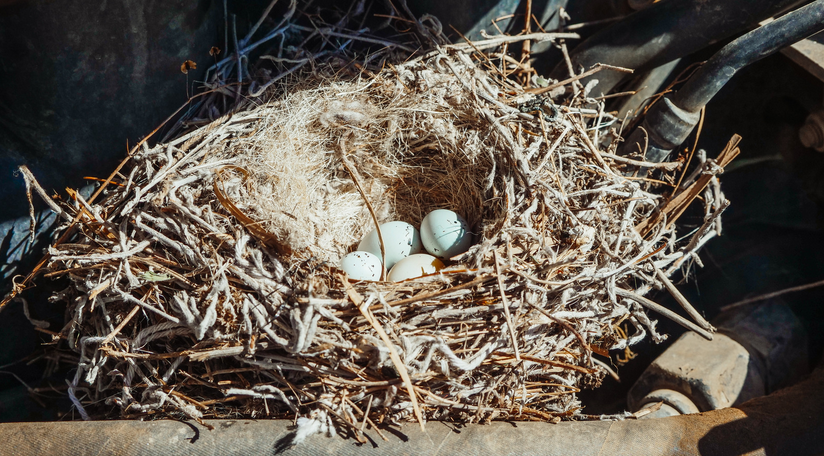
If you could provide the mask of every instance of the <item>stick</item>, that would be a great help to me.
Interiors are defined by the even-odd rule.
[[[738,301],[720,308],[721,312],[749,304],[770,299],[776,297],[786,294],[824,286],[824,280],[820,280],[815,282],[803,285],[787,288],[773,292]]]
[[[424,293],[407,298],[387,303],[391,307],[412,303],[435,298],[448,294],[452,292],[472,287],[476,285],[480,285],[493,277],[489,276],[481,276],[471,281],[452,287],[438,291],[429,293]]]
[[[714,174],[702,174],[698,179],[683,191],[674,197],[656,214],[648,218],[636,225],[636,229],[643,237],[666,216],[667,224],[669,228],[680,216],[698,195],[702,193],[704,188],[708,185]],[[735,134],[730,140],[723,151],[719,154],[715,161],[722,170],[727,165],[741,152],[737,146],[741,139],[739,135]]]
[[[658,163],[635,160],[625,157],[603,152],[601,152],[601,156],[609,158],[617,162],[631,165],[646,168],[662,169],[668,171],[673,171],[679,168],[683,164],[675,162],[664,162]]]
[[[554,322],[560,325],[573,334],[578,340],[584,349],[587,356],[589,364],[592,365],[592,349],[580,333],[570,324],[566,321],[550,314],[549,312],[533,303],[528,303],[534,308]]]
[[[344,167],[350,175],[365,203],[373,219],[380,244],[382,269],[380,279],[382,281],[386,280],[386,253],[384,240],[376,213],[367,196],[361,184],[357,174],[347,157],[345,151],[345,147],[342,143],[341,148],[341,161]]]
[[[384,329],[378,323],[365,304],[363,299],[360,295],[349,282],[347,277],[343,276],[339,276],[340,281],[350,298],[365,318],[372,326],[378,334],[388,349],[392,361],[405,384],[412,403],[413,409],[422,431],[425,431],[423,416],[415,393],[415,389],[405,365],[398,354]]]
[[[53,211],[58,215],[71,222],[74,219],[58,205],[54,201],[39,184],[32,173],[26,165],[22,165],[17,169],[23,174],[29,200],[31,203],[31,188],[33,187],[41,198],[49,207]],[[34,221],[34,213],[32,208],[30,215]]]
[[[368,417],[368,413],[371,407],[373,396],[370,396],[370,401],[367,408],[367,412],[364,412],[353,402],[348,398],[345,398],[345,401],[351,405],[357,412],[364,416],[364,423],[369,423],[370,425],[377,433],[383,440],[388,442],[389,440],[381,431],[375,423]],[[361,426],[361,431],[363,431],[363,426]]]
[[[108,344],[125,326],[134,316],[140,308],[140,306],[136,304],[133,308],[115,329],[98,345],[103,346]]]
[[[694,323],[684,318],[663,306],[635,293],[620,288],[616,288],[615,291],[618,296],[630,299],[670,319],[686,328],[695,332],[708,340],[713,340],[713,336],[712,333],[698,326]]]
[[[561,87],[589,76],[605,69],[628,73],[633,73],[634,70],[626,68],[604,64],[596,64],[593,68],[580,74],[571,77],[565,80],[549,85],[546,87],[527,89],[526,92],[538,95],[548,92],[556,88]]]
[[[582,126],[578,122],[572,121],[579,133],[579,136],[583,141],[586,146],[590,151],[594,157],[599,166],[601,166],[605,173],[609,175],[614,174],[611,168],[607,165],[598,149],[592,142]]]
[[[551,41],[558,39],[579,39],[580,35],[576,33],[531,33],[529,34],[514,36],[506,36],[477,41],[474,41],[472,45],[464,43],[444,46],[443,47],[449,49],[465,50],[472,47],[483,50],[495,47],[507,43],[513,43],[528,40],[536,42]]]
[[[523,66],[522,70],[525,74],[526,81],[524,85],[529,88],[530,80],[529,75],[531,68],[530,60],[531,56],[531,40],[524,40],[522,48],[522,54],[521,61],[523,62]],[[532,9],[532,0],[527,0],[526,4],[525,25],[523,32],[524,34],[529,35],[531,31]]]
[[[656,267],[656,275],[659,280],[661,280],[667,289],[673,297],[695,321],[698,325],[707,330],[712,332],[715,328],[705,319],[697,311],[685,297],[680,292],[661,270]]]
[[[529,355],[523,354],[521,356],[524,360],[560,368],[576,371],[585,374],[591,374],[596,372],[596,370],[560,361],[550,360],[545,359]],[[499,356],[511,356],[513,355],[502,352],[496,351],[491,354]],[[598,360],[594,359],[592,360],[596,361]]]
[[[510,337],[516,359],[519,363],[521,359],[516,336],[515,331],[509,309],[509,305],[505,290],[500,268],[497,250],[494,250],[493,253],[496,273],[500,294],[503,304],[504,314],[508,327]]]

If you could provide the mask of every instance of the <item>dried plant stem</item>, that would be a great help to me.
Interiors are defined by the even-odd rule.
[[[516,361],[521,362],[520,352],[512,318],[510,313],[508,300],[506,294],[506,290],[501,273],[497,249],[493,253],[495,267],[498,286],[503,306],[504,315],[506,320],[511,341]]]
[[[340,280],[350,298],[373,328],[379,335],[389,352],[393,363],[404,382],[409,394],[412,405],[416,418],[420,424],[421,430],[425,432],[424,419],[415,392],[415,387],[410,377],[405,365],[400,358],[391,341],[385,331],[370,312],[363,299],[351,285],[345,277],[341,277]]]
[[[528,40],[532,42],[554,41],[560,39],[577,39],[581,36],[576,33],[532,33],[514,36],[502,36],[483,40],[473,41],[472,45],[462,44],[447,45],[443,48],[461,50],[465,50],[472,48],[480,50],[484,50],[497,47],[504,44],[520,42]]]
[[[627,73],[633,73],[634,70],[626,68],[604,64],[597,64],[592,68],[582,73],[570,77],[562,81],[557,82],[544,87],[529,89],[526,92],[538,95],[549,92],[555,89],[578,81],[581,79],[585,78],[605,69]]]
[[[663,284],[677,302],[681,305],[699,326],[708,331],[714,331],[714,327],[702,316],[698,312],[660,269],[656,268],[656,276]]]
[[[664,307],[644,297],[624,289],[616,288],[615,291],[616,295],[630,299],[670,319],[684,327],[695,332],[708,340],[712,340],[713,338],[712,333],[699,326]]]
[[[824,280],[822,280],[806,284],[787,288],[773,292],[759,295],[732,303],[722,307],[721,310],[723,312],[750,304],[767,300],[781,296],[785,294],[802,291],[810,289],[824,286]]]
[[[348,158],[342,144],[341,149],[341,162],[351,177],[354,183],[365,203],[372,217],[378,237],[381,254],[381,263],[385,266],[386,262],[386,249],[384,240],[379,221],[373,206],[369,200],[361,184],[361,182],[356,171]],[[380,280],[386,280],[386,267],[383,267],[381,271]]]
[[[102,346],[106,345],[112,341],[117,335],[134,316],[139,310],[141,306],[135,305],[132,309],[120,323],[100,344]]]
[[[679,169],[682,165],[681,163],[673,162],[666,162],[656,163],[630,159],[625,157],[612,154],[611,153],[601,152],[601,156],[605,157],[617,162],[631,165],[643,168],[662,169],[668,171],[673,171]]]

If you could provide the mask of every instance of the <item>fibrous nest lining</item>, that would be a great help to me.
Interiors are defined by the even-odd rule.
[[[639,343],[648,333],[654,341],[664,340],[644,306],[655,306],[642,297],[696,257],[696,250],[720,229],[719,215],[727,203],[717,186],[711,159],[703,168],[713,184],[704,195],[705,224],[681,241],[666,216],[677,213],[670,202],[691,192],[694,198],[702,173],[684,181],[673,199],[663,198],[654,187],[661,179],[673,182],[678,172],[674,164],[638,166],[615,155],[615,120],[581,89],[560,105],[547,95],[532,94],[494,70],[470,46],[445,46],[427,55],[372,73],[343,76],[334,65],[280,81],[280,89],[248,109],[228,115],[171,142],[137,150],[119,182],[94,204],[86,204],[78,194],[69,212],[79,216],[80,233],[70,242],[51,247],[49,271],[70,276],[73,286],[60,294],[69,299],[69,323],[62,333],[80,358],[69,392],[80,412],[127,417],[183,415],[195,418],[241,416],[301,417],[307,429],[359,427],[365,421],[389,423],[409,419],[475,421],[495,419],[552,419],[581,416],[577,390],[598,385],[608,369],[597,357]],[[464,216],[473,228],[475,245],[438,274],[399,283],[347,281],[335,265],[374,224],[365,201],[371,202],[380,223],[400,219],[417,225],[429,210],[448,207]],[[656,180],[637,171],[656,169]]]

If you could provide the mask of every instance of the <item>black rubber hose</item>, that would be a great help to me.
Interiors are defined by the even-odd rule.
[[[645,159],[655,162],[662,161],[689,136],[700,117],[700,111],[719,90],[742,68],[781,49],[824,29],[824,0],[817,0],[769,23],[735,40],[724,47],[702,66],[678,92],[657,102],[647,113],[640,127],[633,132],[619,150],[619,154],[627,154],[645,150]]]
[[[602,63],[640,70],[652,68],[693,53],[713,43],[730,37],[755,25],[760,21],[800,4],[804,0],[663,0],[627,17],[587,39],[572,50],[570,57],[575,70],[588,69],[597,63]],[[594,90],[595,94],[607,94],[622,80],[625,74],[611,71],[603,71],[582,81],[585,85],[590,79],[598,79],[599,83]],[[564,79],[569,76],[567,65],[563,62],[552,71],[550,77],[557,79]]]
[[[685,111],[696,112],[706,105],[727,82],[742,68],[812,35],[824,29],[824,0],[818,0],[785,15],[735,40],[723,48],[704,64],[672,98],[673,103]]]

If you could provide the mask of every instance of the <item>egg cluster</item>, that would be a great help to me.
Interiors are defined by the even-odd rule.
[[[397,282],[434,273],[445,267],[441,259],[447,259],[466,252],[471,245],[471,236],[467,222],[458,214],[450,210],[438,209],[427,214],[422,221],[420,231],[410,224],[402,221],[395,221],[382,224],[380,230],[384,245],[384,257],[382,262],[380,240],[376,228],[365,235],[354,252],[348,254],[341,260],[341,269],[347,273],[350,279],[378,281],[385,269],[389,271],[386,277],[388,281]]]

